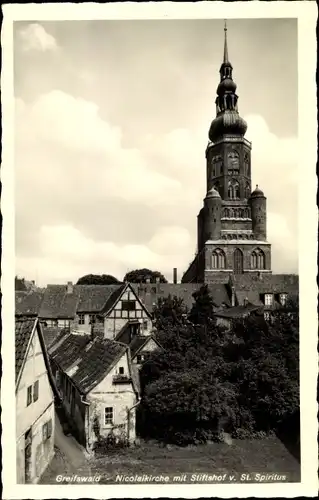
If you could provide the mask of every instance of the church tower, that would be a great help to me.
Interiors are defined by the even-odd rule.
[[[271,246],[267,241],[266,226],[267,228],[266,198],[258,186],[252,192],[251,181],[251,144],[245,137],[248,125],[238,112],[238,96],[236,92],[237,86],[233,79],[233,68],[228,58],[227,27],[225,22],[224,34],[224,55],[220,70],[220,81],[217,88],[216,107],[216,115],[211,124],[209,131],[209,141],[206,151],[206,194],[204,205],[198,216],[198,229],[197,256],[184,277],[183,281],[215,282],[222,281],[231,273],[238,274],[271,273]]]

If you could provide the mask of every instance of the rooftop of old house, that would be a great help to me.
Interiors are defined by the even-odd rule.
[[[77,313],[107,314],[121,294],[126,284],[106,285],[69,285],[49,285],[41,291],[16,292],[16,315],[37,315],[43,319],[73,319]],[[289,295],[297,295],[299,286],[299,276],[289,274],[262,274],[258,275],[232,275],[231,282],[229,276],[225,276],[225,282],[208,284],[208,288],[212,297],[215,308],[231,308],[231,286],[235,287],[236,305],[242,306],[246,300],[255,305],[262,305],[264,293],[271,293],[276,296],[283,292]],[[158,299],[174,296],[183,300],[185,306],[190,310],[194,301],[193,294],[202,287],[202,283],[158,283],[148,283],[130,284],[147,310],[151,313]]]
[[[118,360],[124,355],[129,347],[113,340],[103,339],[97,336],[93,338],[88,335],[78,335],[69,333],[62,336],[49,347],[49,354],[51,361],[58,365],[61,370],[66,373],[81,393],[85,395],[97,385],[107,374]]]
[[[15,370],[16,380],[17,380],[25,358],[30,339],[36,325],[37,320],[29,318],[16,318],[15,323]]]
[[[257,311],[261,309],[261,307],[250,303],[246,303],[248,304],[237,306],[222,310],[215,313],[215,316],[227,319],[229,318],[230,319],[243,318],[249,315],[253,312]]]

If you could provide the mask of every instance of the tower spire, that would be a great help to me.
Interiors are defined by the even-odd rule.
[[[229,63],[228,56],[228,52],[227,35],[227,22],[228,21],[224,20],[224,54],[223,63]]]

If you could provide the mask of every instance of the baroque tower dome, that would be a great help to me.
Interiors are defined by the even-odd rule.
[[[251,198],[264,197],[264,193],[263,192],[258,186],[257,184],[255,189],[251,194]]]
[[[213,187],[207,192],[206,196],[206,200],[208,198],[220,198],[221,200],[221,197],[218,191]]]
[[[244,136],[247,130],[247,124],[244,119],[239,116],[237,104],[238,98],[235,92],[237,87],[236,83],[232,80],[232,72],[233,68],[228,58],[227,31],[226,23],[224,29],[225,34],[224,45],[224,55],[223,62],[220,68],[220,82],[217,88],[217,97],[215,102],[216,106],[216,117],[211,124],[209,132],[209,140],[215,143],[224,136]]]

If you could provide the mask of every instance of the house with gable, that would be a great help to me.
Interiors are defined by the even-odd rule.
[[[120,331],[127,325],[131,331],[131,335],[138,335],[145,336],[149,335],[152,329],[152,316],[130,283],[125,283],[112,294],[102,310],[101,315],[103,317],[104,333],[104,338],[115,338]]]
[[[152,316],[150,311],[146,308],[138,294],[132,285],[128,283],[112,285],[74,285],[70,282],[65,285],[49,285],[41,292],[16,292],[16,314],[25,315],[31,313],[37,315],[45,328],[54,328],[58,331],[65,328],[82,333],[90,334],[93,327],[107,338],[114,338],[117,334],[128,321],[137,320],[138,330],[144,334],[149,334],[152,328]]]
[[[54,455],[54,420],[55,416],[54,397],[58,395],[54,383],[46,350],[39,320],[34,317],[16,317],[15,324],[15,363],[16,385],[16,445],[17,483],[37,483]]]
[[[162,349],[162,347],[156,338],[154,334],[144,335],[137,334],[133,333],[131,327],[135,324],[134,323],[127,323],[117,335],[115,338],[116,341],[123,343],[129,346],[130,350],[131,360],[133,366],[140,368],[141,365],[150,355],[153,352],[157,349]]]
[[[48,350],[52,369],[56,382],[71,429],[78,441],[89,451],[93,450],[96,444],[103,438],[108,438],[129,444],[135,441],[135,413],[139,400],[138,388],[131,368],[130,351],[128,346],[122,343],[96,335],[78,334],[62,332],[58,338],[51,345]]]

